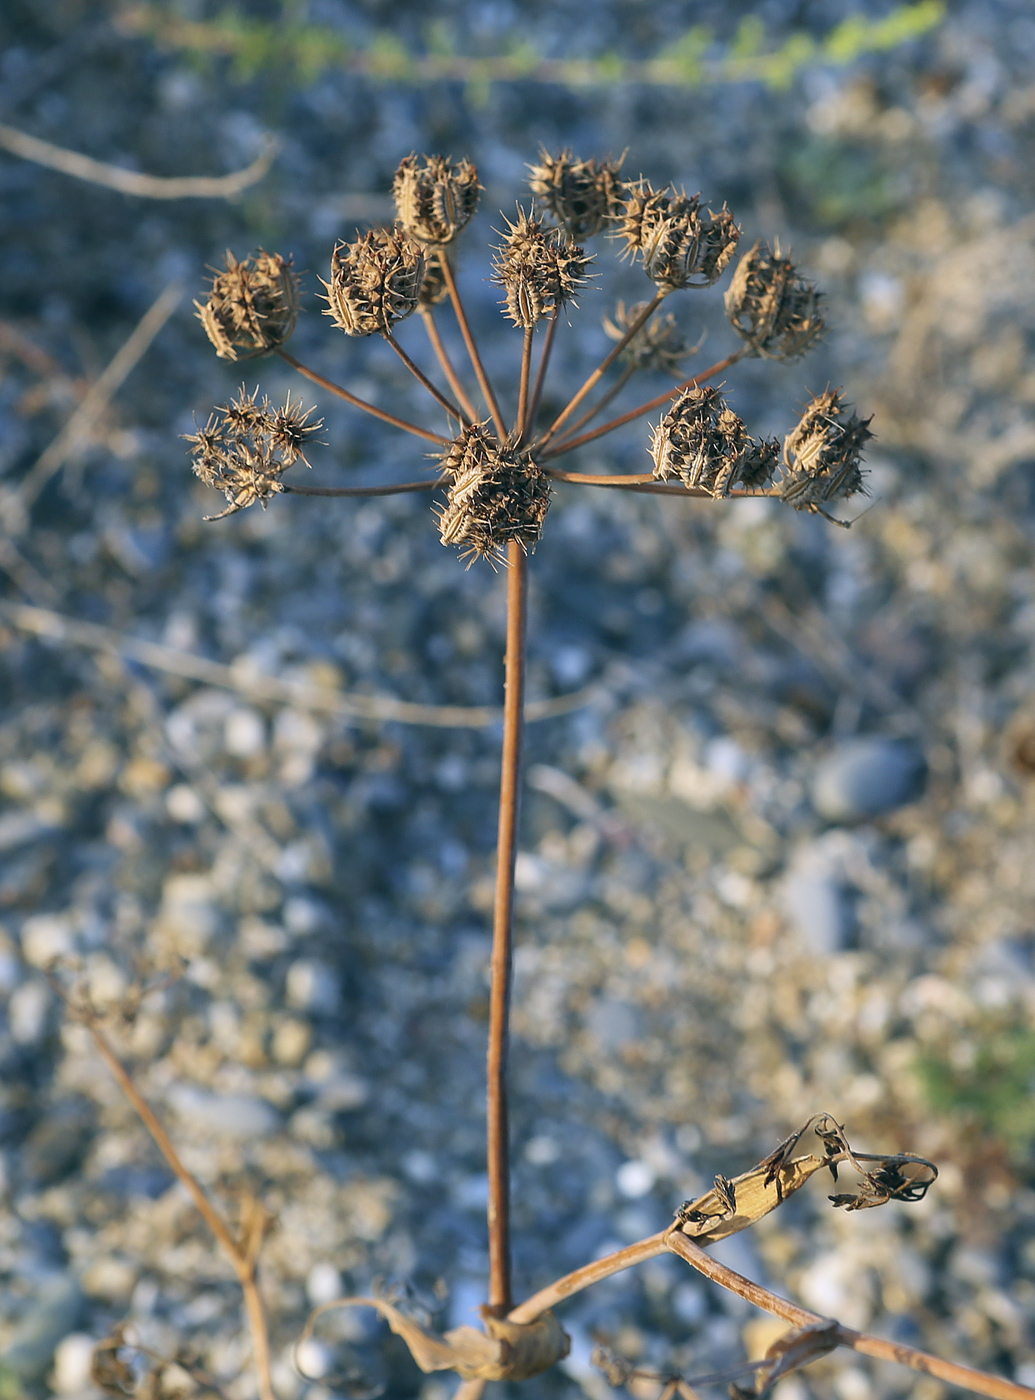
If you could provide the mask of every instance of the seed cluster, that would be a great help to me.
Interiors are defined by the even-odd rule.
[[[725,205],[717,213],[709,209],[701,210],[699,195],[689,196],[671,186],[664,190],[655,190],[648,181],[642,179],[627,186],[616,235],[625,242],[625,255],[640,259],[647,274],[660,290],[667,292],[685,288],[711,286],[719,279],[733,257],[741,231]]]
[[[477,207],[481,190],[476,166],[467,158],[455,165],[442,156],[420,157],[413,153],[400,163],[393,180],[392,192],[399,224],[408,237],[428,246],[443,247],[453,242],[471,219]]]
[[[515,540],[526,550],[533,549],[540,539],[551,493],[548,478],[528,452],[501,445],[485,423],[475,423],[464,429],[442,456],[440,468],[449,482],[446,505],[437,509],[442,544],[458,546],[462,558],[472,561],[483,557],[496,564],[505,561],[507,543]]]
[[[273,408],[267,396],[259,403],[256,390],[249,396],[243,385],[237,398],[211,414],[204,428],[185,438],[191,445],[193,471],[204,483],[224,492],[229,508],[210,519],[220,519],[258,502],[264,508],[273,495],[284,491],[281,475],[298,460],[308,463],[303,452],[307,439],[321,427],[321,421],[308,422],[312,409],[302,412],[300,403],[288,399],[282,408]]]
[[[227,250],[225,272],[216,272],[207,301],[194,303],[204,328],[219,357],[234,361],[271,353],[288,340],[294,329],[298,312],[298,279],[291,266],[291,259],[262,251],[240,262]]]
[[[678,327],[675,317],[670,314],[657,315],[640,327],[618,355],[620,361],[638,371],[651,371],[673,375],[680,374],[682,361],[694,351],[686,343]],[[620,300],[616,305],[613,317],[603,319],[604,332],[612,339],[620,340],[648,304],[640,301],[627,309],[624,302]]]
[[[505,288],[506,313],[515,324],[527,329],[574,298],[588,283],[587,269],[592,259],[561,230],[545,226],[543,222],[519,209],[515,223],[507,221],[508,231],[493,264],[493,280]]]
[[[397,227],[393,229],[374,229],[350,243],[339,243],[332,253],[330,282],[324,281],[329,308],[326,312],[347,335],[361,337],[390,330],[392,325],[410,315],[417,307],[425,272],[425,258],[421,246]]]
[[[799,423],[785,441],[783,458],[785,471],[778,485],[778,496],[796,509],[821,513],[824,505],[865,492],[860,462],[862,449],[873,436],[869,427],[870,419],[861,419],[853,412],[849,412],[840,390],[826,389],[809,403]]]
[[[811,282],[801,276],[792,262],[781,255],[779,244],[773,247],[757,242],[740,260],[725,298],[727,316],[736,332],[749,344],[753,355],[786,360],[797,358],[811,350],[824,334],[825,326],[820,309],[822,296]]]
[[[574,241],[582,241],[593,236],[620,214],[625,191],[619,173],[622,161],[575,158],[569,148],[554,156],[541,148],[539,164],[530,165],[529,188]]]
[[[676,401],[653,431],[650,451],[655,464],[653,476],[660,480],[680,479],[687,487],[704,489],[715,499],[724,497],[735,484],[755,489],[772,478],[778,462],[779,447],[775,440],[754,439],[749,436],[741,419],[726,406],[720,389],[713,387],[688,389]]]

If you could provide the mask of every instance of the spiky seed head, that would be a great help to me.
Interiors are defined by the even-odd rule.
[[[288,399],[283,407],[274,409],[266,396],[259,403],[257,390],[249,394],[243,385],[237,398],[212,413],[203,429],[185,437],[191,446],[194,473],[205,483],[224,492],[229,508],[209,520],[222,518],[257,502],[265,508],[272,496],[284,490],[281,475],[299,459],[307,464],[303,449],[309,437],[322,426],[321,421],[309,422],[312,410],[302,411],[300,402]]]
[[[519,209],[516,222],[508,224],[508,231],[493,263],[493,280],[504,288],[506,313],[515,324],[527,329],[574,298],[589,283],[587,270],[592,259],[559,229],[545,227],[542,221]]]
[[[461,559],[487,558],[494,565],[504,560],[508,543],[516,541],[527,551],[533,549],[540,538],[551,495],[549,479],[526,450],[518,450],[499,442],[486,423],[475,423],[464,429],[443,454],[440,468],[449,482],[446,504],[437,511],[442,544],[459,547]]]
[[[824,334],[825,326],[821,311],[822,295],[811,282],[801,276],[794,264],[782,255],[778,243],[772,248],[763,243],[757,243],[740,259],[725,298],[726,313],[734,329],[751,346],[751,355],[786,360],[798,358],[812,349]]]
[[[780,497],[796,509],[822,513],[825,505],[865,492],[861,463],[862,448],[873,435],[869,428],[870,419],[863,420],[848,409],[841,390],[826,389],[808,404],[798,425],[785,440],[783,457],[785,472],[777,486]]]
[[[360,337],[391,330],[392,325],[410,315],[417,307],[425,271],[425,258],[421,247],[397,226],[393,229],[373,229],[350,243],[339,243],[332,253],[330,282],[324,282],[330,307],[326,312],[347,335]]]
[[[530,188],[573,241],[582,241],[596,234],[621,212],[624,187],[619,175],[622,160],[577,159],[569,148],[553,156],[541,147],[539,164],[530,165]]]
[[[725,403],[720,388],[709,386],[686,390],[675,402],[653,431],[650,449],[655,465],[653,475],[658,480],[680,479],[688,488],[702,488],[715,498],[726,496],[734,485],[757,487],[770,477],[775,463],[776,444],[751,439],[741,419]]]
[[[682,362],[694,351],[685,341],[672,314],[656,315],[636,332],[620,353],[619,360],[639,371],[654,371],[671,375],[678,375]],[[620,340],[648,304],[640,301],[627,309],[624,302],[618,300],[613,317],[603,319],[603,329],[611,339]]]
[[[401,161],[394,176],[392,191],[399,223],[407,236],[426,246],[444,247],[453,242],[470,220],[476,210],[481,189],[476,168],[467,158],[455,165],[443,156],[420,156],[412,154]]]
[[[229,249],[226,254],[226,271],[215,273],[209,295],[205,303],[194,301],[198,316],[219,357],[237,361],[271,353],[288,340],[293,332],[299,308],[299,279],[292,270],[291,259],[261,251],[239,262]]]
[[[640,259],[647,274],[662,291],[711,286],[721,277],[733,256],[741,231],[725,205],[718,212],[701,208],[699,195],[690,196],[672,186],[659,192],[643,179],[626,186],[617,234],[625,243],[623,256]]]

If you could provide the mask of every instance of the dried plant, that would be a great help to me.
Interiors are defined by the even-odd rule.
[[[386,1297],[346,1297],[315,1311],[306,1328],[308,1338],[330,1306],[376,1308],[424,1371],[453,1370],[463,1379],[462,1400],[475,1400],[488,1380],[522,1380],[541,1373],[565,1355],[569,1341],[552,1310],[568,1297],[622,1270],[667,1252],[791,1326],[760,1362],[704,1378],[641,1372],[609,1352],[599,1359],[613,1385],[653,1378],[667,1399],[719,1379],[744,1381],[734,1395],[762,1395],[780,1378],[841,1346],[900,1363],[954,1385],[1006,1400],[1035,1394],[1021,1386],[821,1318],[719,1264],[704,1247],[753,1225],[820,1173],[830,1174],[832,1206],[851,1212],[922,1199],[938,1176],[934,1164],[916,1155],[858,1153],[831,1114],[815,1115],[747,1173],[716,1177],[712,1189],[680,1206],[667,1229],[586,1265],[515,1306],[511,1288],[510,1191],[507,1068],[515,862],[523,738],[528,555],[541,539],[553,481],[712,499],[764,495],[842,524],[828,510],[864,491],[861,457],[870,429],[834,388],[815,396],[783,443],[752,435],[712,381],[745,356],[793,359],[815,345],[823,331],[819,294],[780,251],[758,243],[741,257],[726,298],[727,317],[744,343],[716,363],[591,430],[586,426],[637,370],[675,374],[687,350],[672,319],[655,315],[670,294],[715,285],[733,259],[740,231],[727,208],[714,212],[684,192],[621,179],[621,161],[585,161],[566,151],[531,166],[531,191],[540,202],[507,224],[494,266],[508,318],[524,333],[516,384],[505,415],[468,322],[453,268],[453,245],[474,214],[480,185],[471,162],[408,156],[394,178],[398,223],[340,245],[332,252],[327,315],[350,336],[381,334],[448,417],[448,435],[400,418],[314,372],[283,348],[295,320],[295,286],[287,260],[263,253],[240,264],[230,255],[199,315],[219,355],[274,353],[328,392],[436,446],[437,477],[379,489],[446,492],[436,509],[442,540],[468,559],[506,565],[507,625],[505,702],[488,1035],[489,1292],[482,1329],[459,1327],[441,1337]],[[227,495],[229,514],[284,492],[325,496],[369,495],[380,488],[287,486],[281,479],[318,425],[289,402],[279,411],[245,390],[189,439],[197,474]],[[607,327],[616,345],[551,422],[540,421],[541,397],[562,314],[586,284],[589,258],[575,241],[609,230],[656,287],[652,298],[627,311],[621,303]],[[256,1203],[242,1231],[233,1230],[183,1164],[105,1036],[94,1008],[73,1001],[74,1009],[228,1256],[246,1293],[261,1394],[271,1395],[266,1325],[254,1269],[268,1220]],[[552,464],[562,456],[660,408],[650,441],[653,471],[623,476],[568,472]],[[450,393],[438,388],[395,339],[394,326],[417,310]],[[449,297],[478,389],[458,373],[438,333],[434,309]],[[127,1383],[122,1334],[113,1334],[97,1364],[113,1392]],[[619,363],[624,367],[577,420],[574,415]],[[542,325],[542,346],[533,378],[534,338]]]

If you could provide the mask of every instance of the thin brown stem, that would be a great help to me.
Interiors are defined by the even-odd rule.
[[[564,1300],[617,1273],[668,1252],[668,1227],[661,1232],[590,1263],[543,1288],[520,1304],[508,1314],[508,1320],[516,1323],[529,1324]]]
[[[518,407],[515,425],[518,447],[522,444],[527,434],[528,428],[527,418],[529,403],[529,388],[534,326],[525,327],[521,363]]]
[[[854,1330],[838,1323],[837,1334],[840,1345],[883,1360],[891,1360],[949,1383],[996,1400],[1033,1400],[1035,1391],[1025,1386],[956,1363],[948,1362],[915,1348]],[[735,1272],[708,1254],[676,1228],[668,1233],[667,1247],[713,1281],[764,1310],[782,1318],[797,1327],[821,1324],[830,1320],[809,1311]]]
[[[408,482],[382,486],[355,487],[349,488],[314,487],[284,484],[281,489],[285,493],[322,497],[343,497],[384,496],[409,492],[428,491],[434,490],[443,483],[437,480]]]
[[[397,341],[390,330],[382,330],[382,336],[400,358],[404,364],[427,391],[445,410],[463,426],[468,426],[469,421],[461,411],[450,400],[445,397],[416,364]]]
[[[572,425],[567,429],[559,442],[555,444],[554,451],[563,450],[563,445],[567,438],[572,437],[614,399],[636,371],[638,367],[634,364],[629,364],[623,370],[616,381],[598,401]]]
[[[702,487],[694,487],[656,480],[651,473],[635,474],[595,474],[563,471],[555,468],[544,468],[545,474],[554,480],[589,486],[614,488],[661,494],[667,494],[695,498],[715,499],[711,492]],[[720,499],[735,499],[764,497],[776,494],[771,489],[732,488]]]
[[[332,393],[373,416],[434,443],[445,446],[449,445],[449,439],[404,420],[357,397],[344,388],[307,367],[283,349],[278,349],[277,354],[306,378]]]
[[[662,302],[666,293],[662,291],[658,291],[652,301],[646,305],[611,351],[586,380],[539,441],[538,446],[546,445],[559,430],[579,405],[593,389],[633,337],[642,327]]]
[[[431,344],[441,367],[452,390],[471,422],[480,420],[480,416],[457,373],[443,342],[431,307],[420,307],[420,313]]]
[[[520,800],[520,777],[524,716],[525,655],[527,624],[527,558],[521,545],[513,540],[508,545],[507,626],[503,741],[489,1015],[487,1145],[489,1193],[488,1214],[490,1286],[489,1305],[498,1316],[504,1316],[511,1308],[509,1205],[509,1136],[507,1078],[515,864]]]
[[[493,389],[483,364],[460,297],[454,270],[447,254],[443,251],[440,256],[440,263],[460,329],[474,370],[501,442],[507,437],[507,430]]]
[[[271,1377],[271,1359],[267,1318],[257,1283],[255,1249],[242,1250],[229,1225],[214,1206],[196,1178],[184,1164],[167,1133],[136,1085],[103,1032],[89,1016],[83,1016],[82,1020],[120,1088],[148,1131],[174,1174],[188,1192],[195,1206],[233,1267],[242,1288],[251,1335],[261,1400],[275,1400]]]
[[[539,408],[547,370],[554,344],[560,312],[560,308],[556,306],[550,317],[538,366],[530,404],[527,413],[524,436],[527,438],[533,431]]]
[[[622,415],[611,420],[591,431],[574,438],[568,437],[548,452],[543,454],[544,459],[567,452],[607,434],[666,403],[684,391],[698,386],[739,361],[748,353],[747,349],[740,349],[712,365],[697,375],[692,377],[653,399],[644,403]]]

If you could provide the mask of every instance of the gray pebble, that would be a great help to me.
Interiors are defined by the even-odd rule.
[[[35,1300],[19,1323],[9,1344],[0,1356],[0,1385],[4,1372],[10,1373],[22,1380],[41,1380],[49,1368],[56,1348],[63,1337],[74,1330],[79,1320],[83,1302],[82,1293],[74,1280],[62,1275],[50,1279],[39,1287]]]
[[[854,740],[840,745],[820,765],[813,780],[812,795],[816,810],[829,821],[842,822],[864,821],[894,810],[916,799],[921,794],[926,774],[926,766],[922,753],[912,741],[873,737]]]

